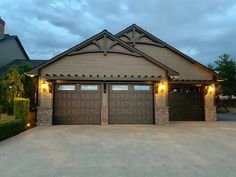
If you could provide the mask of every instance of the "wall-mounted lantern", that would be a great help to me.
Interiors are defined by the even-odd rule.
[[[41,83],[41,91],[43,92],[47,92],[49,90],[48,87],[49,89],[48,84],[44,79]]]
[[[155,92],[156,94],[160,93],[164,93],[166,90],[166,83],[164,82],[159,82],[161,83],[156,83],[155,86]]]
[[[215,86],[213,83],[212,85],[206,86],[206,88],[204,89],[206,89],[205,93],[206,95],[210,94],[214,94],[215,92]]]

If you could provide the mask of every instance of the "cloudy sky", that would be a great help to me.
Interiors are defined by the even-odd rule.
[[[115,34],[130,25],[134,23],[160,38],[181,51],[187,54],[206,65],[214,61],[217,57],[225,52],[231,54],[232,58],[236,58],[236,0],[204,0],[200,1],[194,0],[119,0],[49,0],[0,0],[0,15],[6,22],[6,33],[14,35],[18,35],[31,59],[49,59],[59,53],[79,43],[104,29],[106,29]]]

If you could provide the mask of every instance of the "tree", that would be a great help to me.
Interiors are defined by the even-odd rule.
[[[235,93],[236,89],[236,63],[229,55],[225,53],[216,60],[215,61],[216,67],[213,67],[214,70],[221,76],[226,80],[221,83],[221,88],[223,92],[224,95],[228,95],[230,97]]]
[[[3,106],[3,111],[9,113],[7,114],[12,114],[13,108],[13,102],[14,98],[20,97],[29,98],[31,102],[31,106],[34,107],[35,100],[36,80],[24,74],[28,71],[32,68],[30,65],[26,64],[20,64],[22,65],[17,65],[13,66],[7,71],[6,75],[2,79],[0,83],[1,87],[0,91],[1,93],[1,98],[0,102]]]

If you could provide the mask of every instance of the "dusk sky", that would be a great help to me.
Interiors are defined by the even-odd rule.
[[[208,0],[204,1],[188,0],[147,0],[143,1],[135,0],[67,0],[63,1],[55,0],[0,0],[0,16],[6,21],[6,28],[5,32],[14,35],[18,35],[23,45],[31,59],[49,59],[59,53],[77,44],[103,30],[106,29],[115,34],[130,25],[135,23],[146,30],[165,41],[174,47],[192,57],[196,60],[206,65],[212,62],[225,52],[231,55],[232,58],[236,59],[236,0]]]

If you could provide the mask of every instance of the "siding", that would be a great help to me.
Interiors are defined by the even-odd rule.
[[[211,80],[213,76],[204,69],[196,64],[190,62],[181,56],[166,48],[142,44],[136,44],[136,46],[135,47],[140,50],[157,60],[167,66],[173,69],[178,72],[179,72],[179,79],[183,79],[200,80]]]
[[[41,70],[42,75],[49,74],[83,74],[88,75],[90,74],[95,75],[99,74],[100,75],[122,75],[120,76],[127,75],[160,75],[165,77],[165,71],[149,61],[142,57],[139,57],[120,54],[108,53],[105,57],[103,53],[89,53],[85,54],[80,54],[71,56],[67,56],[47,66]]]

